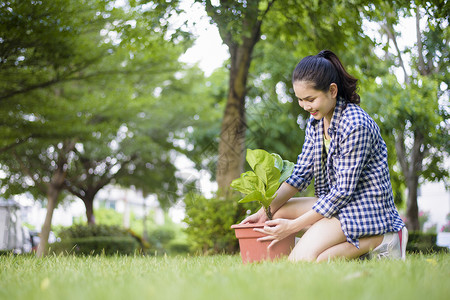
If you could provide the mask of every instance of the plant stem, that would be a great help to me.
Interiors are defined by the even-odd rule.
[[[272,220],[272,216],[273,218],[271,211],[270,206],[266,207],[263,206],[267,216],[269,220]]]

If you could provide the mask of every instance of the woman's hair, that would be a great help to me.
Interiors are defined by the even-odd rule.
[[[331,83],[335,83],[338,88],[338,96],[342,97],[347,102],[358,104],[360,103],[360,96],[356,93],[357,87],[357,79],[347,73],[339,59],[332,51],[327,50],[323,50],[316,55],[304,57],[297,65],[293,73],[292,82],[303,81],[312,83],[314,89],[326,92],[328,91]]]

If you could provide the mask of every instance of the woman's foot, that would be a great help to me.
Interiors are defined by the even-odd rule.
[[[398,232],[390,232],[385,234],[381,243],[381,244],[371,251],[361,256],[360,259],[374,259],[372,258],[381,259],[385,258],[390,259],[400,259],[405,260],[406,254],[406,247],[408,239],[408,232],[405,226]]]

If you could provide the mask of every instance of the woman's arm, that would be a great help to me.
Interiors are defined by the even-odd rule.
[[[298,192],[298,189],[285,182],[283,182],[276,194],[276,196],[270,205],[270,210],[273,215],[280,207],[281,207],[291,198]]]
[[[277,191],[276,196],[270,205],[270,208],[272,215],[291,198],[298,192],[305,189],[309,184],[313,177],[314,149],[313,128],[311,124],[312,117],[308,122],[305,136],[305,140],[300,154],[297,159],[297,162],[291,175],[280,187]],[[240,224],[249,223],[263,223],[268,220],[267,216],[263,207],[258,212],[244,219]]]
[[[299,191],[296,188],[284,182],[276,192],[276,196],[270,205],[270,210],[272,215],[291,198]],[[256,213],[244,219],[240,224],[251,223],[263,223],[268,220],[267,216],[263,207]]]
[[[258,239],[258,241],[272,241],[268,248],[270,248],[276,243],[282,240],[292,234],[298,233],[298,232],[306,227],[315,223],[324,217],[312,209],[304,214],[293,220],[283,219],[277,219],[265,222],[266,226],[262,229],[256,228],[253,230],[266,234],[266,236]]]

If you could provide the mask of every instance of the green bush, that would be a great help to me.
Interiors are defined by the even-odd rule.
[[[410,253],[421,253],[428,254],[438,252],[446,252],[449,250],[445,247],[436,246],[437,234],[433,233],[426,233],[417,231],[415,232],[409,232],[409,235],[407,247],[407,251]]]
[[[103,254],[108,255],[120,254],[127,255],[135,253],[138,248],[138,240],[125,229],[115,225],[85,225],[78,224],[63,228],[59,232],[60,242],[55,243],[50,246],[50,251],[57,254],[64,253],[87,255]]]
[[[186,232],[193,251],[205,254],[228,253],[236,253],[239,249],[238,240],[236,239],[234,231],[230,227],[243,219],[249,209],[256,211],[259,207],[257,203],[247,203],[244,205],[238,203],[239,197],[224,200],[215,198],[209,199],[197,194],[192,193],[187,195],[185,199],[186,209],[186,217],[184,220],[188,225]]]
[[[127,230],[119,226],[115,225],[110,225],[98,224],[86,225],[76,224],[69,227],[63,228],[60,230],[58,235],[61,239],[74,238],[83,238],[97,236],[122,236],[120,237],[130,236]]]
[[[58,242],[51,245],[50,252],[57,254],[63,253],[66,254],[89,255],[103,254],[108,255],[113,255],[117,254],[128,255],[134,254],[138,248],[138,243],[132,236],[93,236],[91,237],[86,237],[69,239]]]
[[[190,252],[190,248],[187,242],[179,241],[171,241],[168,245],[168,252],[171,254],[186,254]]]
[[[149,248],[145,250],[149,254],[154,255],[152,254],[158,255],[169,254],[170,252],[169,248],[169,244],[173,241],[176,235],[175,229],[169,226],[162,225],[155,228],[151,230],[148,234],[148,238]]]

